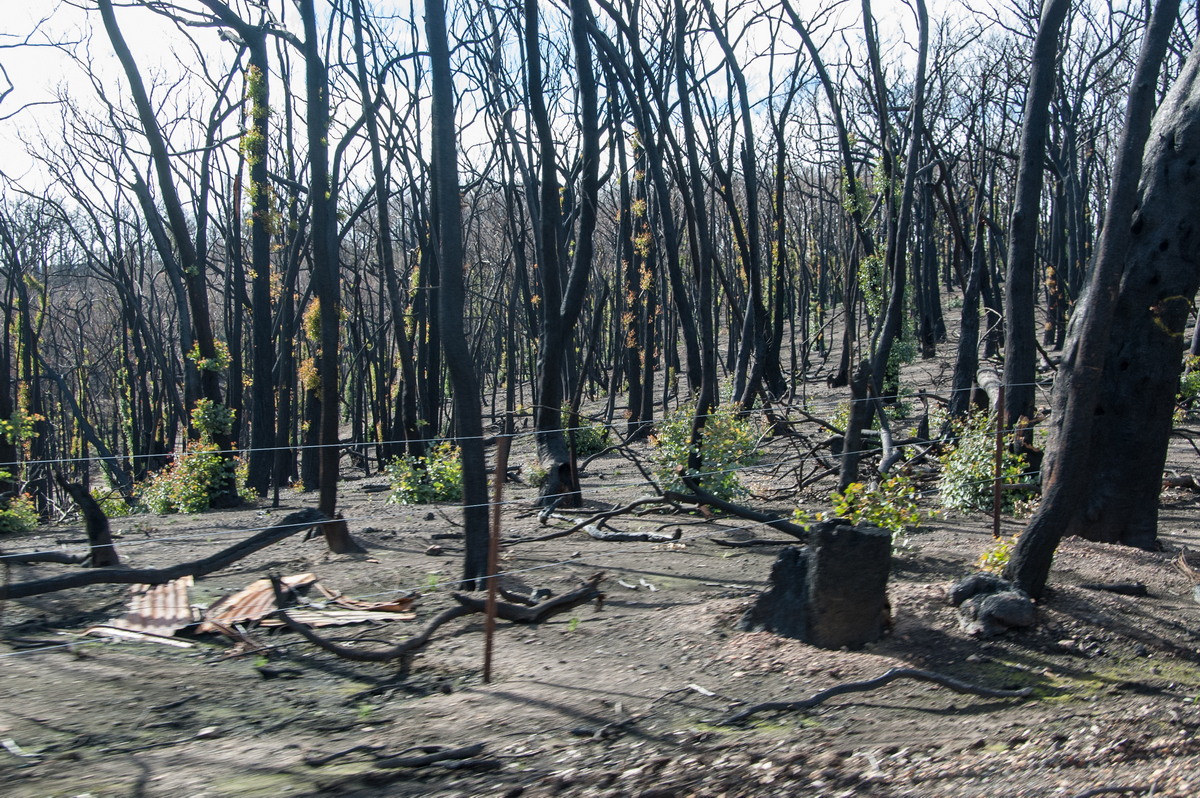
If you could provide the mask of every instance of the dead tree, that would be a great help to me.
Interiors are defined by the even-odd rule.
[[[1157,506],[1185,340],[1184,329],[1200,277],[1194,265],[1200,257],[1200,237],[1194,228],[1200,215],[1200,196],[1192,186],[1200,156],[1200,54],[1194,52],[1151,123],[1159,69],[1176,17],[1179,0],[1160,0],[1147,30],[1129,101],[1110,192],[1110,202],[1091,275],[1070,325],[1066,349],[1056,380],[1051,436],[1043,472],[1043,501],[1015,548],[1005,576],[1035,598],[1043,591],[1058,542],[1065,533],[1150,548],[1157,544]]]

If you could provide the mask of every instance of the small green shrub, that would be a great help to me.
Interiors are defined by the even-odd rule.
[[[1177,398],[1177,410],[1175,418],[1178,423],[1185,421],[1190,413],[1196,412],[1200,397],[1200,356],[1184,355],[1183,372],[1181,376]]]
[[[539,489],[543,486],[548,475],[547,469],[536,462],[524,464],[523,472],[524,470],[526,484],[533,488]]]
[[[183,513],[198,513],[208,508],[212,498],[219,490],[227,475],[227,468],[238,467],[217,451],[215,446],[202,444],[192,450],[179,456],[165,468],[152,475],[142,483],[137,492],[139,502],[152,512],[163,514],[178,512]]]
[[[908,477],[898,475],[883,482],[873,489],[864,482],[851,483],[845,492],[835,492],[830,496],[831,512],[814,515],[797,508],[792,517],[799,523],[805,524],[833,518],[844,518],[855,524],[869,524],[892,533],[894,540],[902,541],[909,532],[924,523],[928,516],[921,511],[917,502],[918,494],[916,488]]]
[[[848,429],[851,410],[851,402],[847,401],[839,404],[832,417],[830,424],[840,430],[844,433]],[[872,413],[866,429],[878,429],[879,424],[877,415]]]
[[[942,505],[948,509],[964,511],[983,511],[992,508],[995,465],[995,446],[994,423],[985,412],[970,414],[965,421],[953,423],[952,429],[958,441],[940,458],[943,469],[939,482]],[[1002,459],[1001,476],[1004,483],[1016,483],[1021,481],[1026,465],[1024,456],[1012,453],[1009,447],[1012,439],[1010,435],[1005,437],[1005,447]],[[1006,491],[1003,495],[1003,507],[1006,512],[1012,512],[1018,495]]]
[[[757,460],[758,429],[752,419],[738,416],[738,408],[733,405],[722,405],[707,417],[701,442],[702,468],[697,481],[705,490],[722,499],[730,499],[747,493],[736,471],[741,467],[751,465]],[[693,415],[691,409],[681,408],[663,419],[650,441],[655,448],[654,457],[656,475],[666,490],[685,490],[678,472],[687,466],[693,447],[688,445]]]
[[[998,574],[1002,573],[1010,561],[1012,552],[1019,538],[1019,534],[1007,539],[999,539],[978,558],[976,565],[980,570]]]
[[[401,456],[394,459],[383,468],[391,483],[391,493],[387,501],[398,504],[419,504],[446,501],[459,501],[462,497],[462,470],[460,449],[448,440],[438,444],[424,457]]]
[[[901,534],[920,525],[925,519],[917,504],[917,491],[910,479],[904,476],[895,476],[885,481],[873,490],[864,483],[858,482],[850,484],[844,493],[833,492],[831,499],[833,512],[836,517],[847,518],[857,524],[869,524],[896,534]]]
[[[131,507],[120,494],[117,490],[111,487],[94,489],[91,493],[92,497],[97,503],[106,516],[111,519],[129,515],[131,511]]]
[[[602,451],[608,446],[609,430],[606,426],[592,422],[581,417],[577,425],[568,432],[568,436],[573,436],[576,458],[587,458]],[[568,410],[564,408],[564,418],[568,417]]]
[[[31,531],[36,528],[40,520],[35,501],[30,494],[21,493],[8,498],[0,512],[0,535],[15,534]]]

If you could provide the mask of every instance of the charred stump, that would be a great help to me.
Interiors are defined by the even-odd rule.
[[[68,482],[62,475],[55,473],[56,478],[60,485],[69,495],[78,507],[85,522],[89,545],[90,566],[95,568],[116,567],[121,564],[112,539],[109,519],[99,504],[82,484]]]
[[[770,588],[762,594],[742,618],[738,628],[748,631],[766,630],[828,649],[859,648],[882,637],[889,623],[890,609],[886,594],[891,552],[891,534],[871,526],[854,526],[844,519],[815,524],[810,530],[810,544],[805,547],[788,547],[781,552],[772,568]]]

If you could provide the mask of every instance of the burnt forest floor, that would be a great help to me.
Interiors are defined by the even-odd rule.
[[[730,549],[712,541],[783,536],[742,520],[693,514],[628,516],[612,523],[621,530],[681,531],[671,543],[601,543],[582,534],[505,548],[503,586],[511,591],[565,593],[602,571],[605,599],[532,625],[497,624],[493,681],[482,683],[483,616],[461,617],[438,630],[401,680],[395,664],[350,663],[281,630],[247,630],[266,650],[255,653],[217,634],[190,638],[190,649],[85,636],[83,631],[125,612],[128,588],[114,584],[87,587],[5,603],[0,631],[0,794],[17,798],[52,796],[500,795],[717,796],[799,795],[892,796],[1073,796],[1101,788],[1129,788],[1124,794],[1200,795],[1200,612],[1190,579],[1173,563],[1183,547],[1200,550],[1200,501],[1195,493],[1169,490],[1162,501],[1161,554],[1069,540],[1061,548],[1034,628],[983,641],[966,636],[945,597],[946,585],[967,573],[992,541],[989,517],[946,513],[926,523],[895,554],[889,592],[894,625],[885,639],[860,651],[827,651],[765,632],[737,632],[736,622],[765,582],[780,546]],[[339,504],[366,555],[331,555],[320,538],[291,537],[195,583],[189,599],[203,606],[268,574],[312,573],[331,590],[373,601],[418,592],[411,619],[320,629],[325,636],[380,648],[413,634],[447,606],[463,553],[456,507],[388,505],[384,478],[347,472]],[[296,509],[315,505],[315,496],[287,491],[282,504],[187,516],[140,515],[114,519],[118,550],[130,566],[163,566],[205,556]],[[833,699],[807,712],[758,714],[744,727],[725,723],[730,713],[753,702],[801,698],[837,684],[875,677],[894,667],[923,668],[990,688],[1033,688],[1030,699],[984,699],[909,680]],[[640,476],[627,460],[613,453],[590,463],[583,475],[586,509],[606,509],[645,494]],[[781,499],[803,474],[797,464],[748,478],[753,505],[789,512],[798,498]],[[534,489],[510,483],[502,522],[505,538],[545,534],[532,507]],[[417,767],[385,767],[388,757],[479,744],[478,755]],[[32,550],[82,536],[77,525],[0,541],[4,550]],[[1125,596],[1081,587],[1095,582],[1143,582],[1149,596]],[[11,584],[64,571],[68,565],[9,567]],[[1180,446],[1170,455],[1175,469],[1194,473],[1196,454]],[[782,463],[799,442],[769,442],[766,459]],[[800,502],[819,511],[828,481],[800,495]],[[529,437],[518,439],[513,464],[531,460]],[[1021,519],[1004,518],[1004,535],[1020,531]]]

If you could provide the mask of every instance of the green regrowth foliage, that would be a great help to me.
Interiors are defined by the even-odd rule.
[[[141,504],[153,513],[197,513],[209,508],[212,498],[220,489],[230,468],[235,468],[237,485],[245,485],[247,463],[240,459],[229,459],[210,444],[199,444],[192,451],[182,454],[168,466],[151,476],[140,485],[137,496]],[[256,496],[243,492],[242,498],[252,502]]]
[[[211,444],[217,435],[230,435],[237,411],[207,399],[199,399],[191,412],[191,420],[193,427],[203,444]]]
[[[1197,411],[1200,398],[1200,356],[1184,355],[1183,372],[1181,376],[1177,398],[1176,422],[1181,422]]]
[[[697,481],[705,490],[722,499],[732,499],[747,493],[740,480],[737,469],[757,462],[759,432],[754,421],[740,415],[737,405],[727,404],[718,408],[706,418],[699,452],[703,464],[700,472],[688,469],[687,474],[698,476]],[[693,415],[690,409],[681,408],[663,418],[651,440],[654,450],[655,473],[665,490],[686,490],[678,472],[686,468],[694,448],[689,443]]]
[[[1007,539],[999,539],[980,556],[976,564],[979,569],[983,571],[998,574],[1002,574],[1011,558],[1012,552],[1019,538],[1019,534]]]
[[[894,540],[903,539],[912,531],[924,523],[931,516],[922,512],[917,504],[918,493],[911,479],[898,474],[873,488],[865,483],[857,482],[850,484],[845,492],[835,492],[830,495],[831,512],[814,515],[802,509],[794,510],[793,517],[798,523],[805,524],[836,518],[846,519],[856,525],[871,525],[891,533]]]
[[[0,535],[17,534],[33,530],[39,524],[39,517],[35,501],[31,495],[22,493],[8,498],[0,512]]]
[[[607,427],[589,421],[581,417],[577,426],[570,430],[569,434],[573,440],[576,457],[581,458],[586,458],[598,453],[608,446],[609,431]],[[563,407],[563,418],[569,418],[569,408]]]
[[[991,509],[993,500],[993,482],[995,470],[995,446],[994,423],[986,412],[974,412],[963,421],[951,425],[957,442],[942,455],[941,462],[943,470],[939,482],[942,505],[948,509],[963,511],[982,511]],[[1011,435],[1005,435],[1001,466],[1001,479],[1006,485],[1022,482],[1026,464],[1024,456],[1011,452]],[[1001,504],[1005,512],[1012,512],[1018,496],[1011,492],[1004,492]]]
[[[421,504],[425,503],[459,501],[462,497],[462,466],[460,449],[448,440],[437,444],[425,457],[400,456],[394,459],[383,468],[391,483],[391,492],[388,502],[398,504]]]

